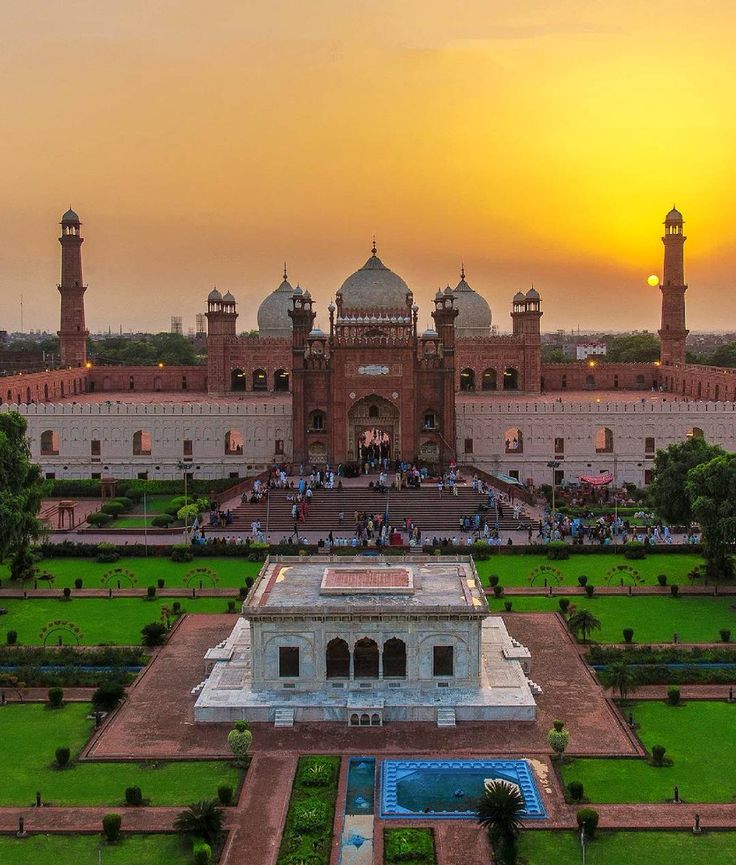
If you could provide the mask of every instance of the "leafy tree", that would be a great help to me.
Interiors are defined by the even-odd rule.
[[[671,444],[666,448],[657,452],[654,464],[654,477],[648,489],[648,500],[650,505],[659,516],[667,522],[678,525],[688,525],[693,519],[690,495],[686,491],[686,481],[690,470],[724,453],[720,446],[709,444],[702,439],[694,437],[683,442]]]
[[[736,538],[736,454],[724,454],[691,469],[687,474],[686,489],[691,499],[693,516],[700,525],[702,532],[704,557],[706,561],[706,572],[709,577],[729,579],[734,575],[734,569],[730,548]]]
[[[214,843],[221,834],[223,822],[224,813],[215,800],[203,800],[192,804],[175,819],[174,828],[182,834],[191,835],[203,838],[209,843]]]
[[[557,346],[549,345],[543,345],[541,351],[541,357],[542,363],[570,363],[574,361],[574,358],[566,355],[563,349]]]
[[[521,818],[525,805],[523,794],[517,785],[504,779],[487,779],[484,784],[484,790],[479,802],[478,821],[487,831],[494,851],[494,861],[498,861],[504,865],[514,865],[517,857],[517,840],[522,827]]]
[[[601,626],[600,620],[590,611],[583,609],[579,609],[568,618],[568,627],[575,635],[582,634],[583,643],[587,640],[588,634],[594,630],[599,630]]]
[[[729,342],[718,347],[711,356],[710,361],[712,365],[723,367],[736,367],[736,342]]]
[[[652,362],[658,360],[660,355],[660,342],[656,335],[648,332],[624,334],[613,337],[608,343],[606,360],[612,362]]]
[[[94,363],[108,365],[139,365],[152,366],[161,363],[168,365],[192,365],[201,362],[202,358],[198,356],[192,343],[182,335],[169,333],[160,333],[155,335],[145,335],[138,338],[130,338],[115,336],[93,341],[90,347],[90,358]]]
[[[101,684],[96,690],[93,695],[92,700],[94,708],[101,711],[112,711],[122,699],[125,693],[124,685],[112,681]]]
[[[141,630],[143,645],[151,647],[161,645],[165,642],[165,638],[167,630],[165,624],[158,622],[153,622],[144,626]]]
[[[10,558],[11,578],[24,580],[30,577],[34,563],[30,553],[30,543],[39,537],[42,530],[42,524],[38,516],[46,485],[41,476],[40,467],[31,463],[26,433],[27,427],[26,420],[15,411],[0,415],[0,524],[2,528],[0,535],[0,561]]]
[[[637,688],[638,680],[636,673],[624,659],[610,664],[600,673],[600,678],[605,687],[609,687],[617,690],[622,701],[626,700],[629,693],[633,692]]]

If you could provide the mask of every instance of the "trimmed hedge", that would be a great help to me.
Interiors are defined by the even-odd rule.
[[[173,496],[184,495],[184,480],[143,480],[122,478],[117,480],[116,487],[117,497],[126,497],[134,501],[140,500],[144,492],[149,495],[169,495]],[[100,498],[100,481],[95,479],[56,479],[50,482],[49,497],[60,498]],[[234,486],[243,479],[225,478],[221,479],[197,479],[188,481],[188,492],[190,496],[207,495],[211,492],[221,492]]]
[[[384,865],[434,865],[436,860],[433,830],[428,828],[384,828]]]

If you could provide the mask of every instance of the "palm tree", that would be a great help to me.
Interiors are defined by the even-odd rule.
[[[594,614],[587,610],[583,609],[578,609],[568,620],[568,628],[575,634],[582,633],[583,642],[587,642],[587,636],[591,631],[600,629],[601,625],[600,621]]]
[[[601,681],[607,687],[617,689],[621,700],[626,700],[628,694],[636,689],[638,682],[638,678],[636,673],[630,666],[626,660],[621,660],[609,664],[600,674]]]
[[[516,843],[522,825],[521,818],[525,805],[524,797],[518,785],[504,779],[487,779],[484,784],[484,790],[478,807],[478,822],[487,830],[494,852],[494,856],[504,865],[515,865],[517,852]]]
[[[174,828],[182,834],[199,836],[209,843],[214,843],[221,833],[224,813],[215,800],[203,800],[192,804],[178,815],[174,823]]]

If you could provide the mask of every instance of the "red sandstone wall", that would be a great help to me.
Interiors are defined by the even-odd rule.
[[[653,384],[659,380],[660,368],[653,363],[613,363],[597,362],[592,366],[586,361],[567,363],[541,364],[542,391],[618,390],[651,390]]]
[[[0,403],[24,404],[48,402],[72,396],[84,392],[87,388],[88,369],[64,369],[0,377]]]
[[[665,390],[674,394],[694,399],[722,401],[736,401],[736,369],[691,364],[687,364],[681,367],[662,366],[659,371],[662,384]]]
[[[88,372],[88,390],[98,392],[129,392],[186,391],[207,392],[207,366],[92,366]]]

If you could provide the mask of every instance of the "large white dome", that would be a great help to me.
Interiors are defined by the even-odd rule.
[[[369,311],[380,309],[407,309],[407,295],[411,292],[404,280],[385,266],[374,251],[371,256],[361,268],[346,279],[340,290],[343,310],[351,309]]]
[[[257,319],[259,335],[265,338],[291,338],[292,332],[292,321],[287,312],[293,308],[292,300],[294,290],[286,278],[286,273],[284,279],[278,287],[261,302],[257,314]]]
[[[470,287],[465,278],[465,274],[463,269],[460,281],[453,292],[455,298],[454,305],[459,312],[455,322],[455,330],[457,338],[470,337],[489,337],[492,320],[491,310],[488,301]]]

